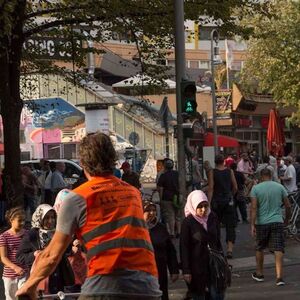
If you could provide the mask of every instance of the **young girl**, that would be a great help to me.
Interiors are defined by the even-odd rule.
[[[3,279],[5,291],[6,300],[12,300],[16,299],[15,294],[16,292],[26,280],[26,271],[23,265],[19,264],[16,259],[16,254],[19,248],[22,239],[26,231],[23,228],[25,221],[25,214],[24,210],[20,207],[15,207],[6,212],[6,218],[11,227],[6,231],[0,235],[0,252],[1,260],[4,265],[3,275]]]

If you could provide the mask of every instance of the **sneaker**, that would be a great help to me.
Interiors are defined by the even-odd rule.
[[[259,275],[255,272],[253,273],[252,274],[253,281],[254,280],[258,282],[263,282],[264,280],[264,276],[263,275]]]
[[[281,278],[277,278],[276,283],[277,286],[281,286],[285,285],[285,281]]]

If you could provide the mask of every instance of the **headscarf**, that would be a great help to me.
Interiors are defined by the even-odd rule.
[[[206,196],[203,192],[199,190],[195,190],[188,195],[187,201],[185,207],[185,215],[186,217],[190,215],[192,215],[197,222],[199,222],[207,231],[207,223],[208,217],[211,211],[209,207],[205,217],[201,217],[197,215],[196,210],[200,203],[204,202],[208,202],[208,200]]]
[[[50,230],[44,229],[42,223],[43,225],[43,220],[47,213],[52,210],[55,212],[54,208],[51,206],[47,204],[42,204],[37,207],[37,208],[33,214],[31,223],[32,227],[40,229],[39,230],[39,237],[42,250],[46,247],[52,238],[54,234],[55,230],[55,228]]]
[[[156,204],[150,201],[144,201],[143,204],[143,208],[144,212],[151,206],[155,208],[156,213],[156,217],[150,222],[146,222],[148,228],[151,229],[155,227],[159,221],[158,215],[157,208]]]

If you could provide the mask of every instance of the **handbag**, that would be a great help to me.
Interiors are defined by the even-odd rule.
[[[231,284],[231,267],[228,263],[224,256],[222,251],[216,250],[212,248],[208,245],[209,259],[210,284],[215,287],[218,292],[222,292],[226,290]]]
[[[58,266],[61,273],[64,286],[71,286],[75,284],[75,275],[71,265],[67,257],[64,255],[61,260]]]

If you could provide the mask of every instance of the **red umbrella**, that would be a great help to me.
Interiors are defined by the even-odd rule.
[[[276,109],[272,109],[270,110],[267,137],[267,148],[269,152],[269,153],[273,153],[277,156],[282,156],[284,155],[284,151],[285,139],[283,128],[281,123],[279,114]]]

